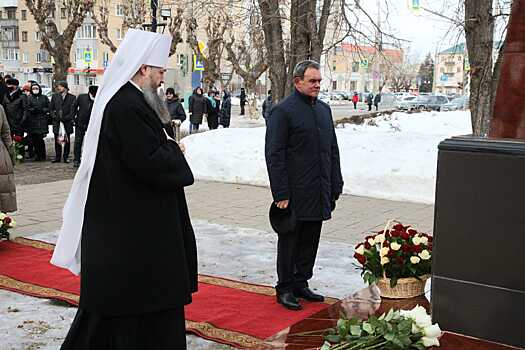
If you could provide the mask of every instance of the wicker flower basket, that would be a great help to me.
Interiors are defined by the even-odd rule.
[[[400,299],[404,299],[416,297],[424,294],[425,290],[424,291],[426,281],[431,275],[422,275],[419,280],[415,278],[402,278],[398,279],[396,286],[393,288],[390,287],[390,278],[382,278],[377,281],[377,285],[380,291],[380,295],[385,298]]]

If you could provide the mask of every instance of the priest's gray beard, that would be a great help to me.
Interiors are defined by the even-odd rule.
[[[159,118],[163,124],[167,124],[171,122],[171,117],[169,112],[165,103],[158,94],[156,89],[152,88],[148,80],[144,85],[143,89],[143,93],[146,101],[150,107],[154,110]]]

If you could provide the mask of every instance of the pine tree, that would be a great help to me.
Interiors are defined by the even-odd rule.
[[[419,89],[420,92],[432,92],[433,83],[434,77],[434,62],[432,58],[430,52],[426,57],[424,61],[420,66],[418,74],[421,82]]]

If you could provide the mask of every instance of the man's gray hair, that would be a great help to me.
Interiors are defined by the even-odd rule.
[[[313,68],[319,70],[320,70],[320,65],[318,62],[311,60],[305,60],[296,64],[293,71],[293,79],[297,78],[304,79],[304,75],[306,70],[309,68]]]

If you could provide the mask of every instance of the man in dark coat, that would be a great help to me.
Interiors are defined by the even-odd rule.
[[[379,104],[381,101],[381,94],[379,93],[377,93],[374,98],[374,105],[377,112],[378,110]]]
[[[74,159],[74,167],[79,167],[81,159],[81,154],[84,137],[88,127],[93,104],[96,94],[98,87],[96,86],[89,86],[87,94],[82,94],[77,97],[73,106],[74,121],[75,127]]]
[[[26,96],[19,87],[19,81],[14,78],[10,78],[6,80],[6,84],[8,92],[4,97],[3,103],[5,110],[6,115],[9,125],[11,132],[11,134],[23,137],[24,135],[23,127],[22,126],[24,114],[24,108]]]
[[[245,106],[247,102],[245,89],[243,88],[241,88],[240,95],[240,108],[241,110],[240,115],[245,115]]]
[[[50,112],[52,117],[55,146],[55,158],[51,163],[58,163],[63,159],[64,163],[69,163],[68,159],[70,151],[70,136],[73,132],[74,114],[75,116],[74,106],[76,97],[68,92],[68,85],[66,81],[61,81],[56,84],[56,93],[52,96],[50,104]],[[60,135],[60,127],[61,123],[63,125],[65,134]],[[65,145],[62,153],[62,143]],[[61,135],[64,139],[59,139]]]
[[[367,95],[366,100],[366,102],[368,106],[368,111],[371,111],[372,109],[373,102],[374,98],[374,96],[372,92],[371,92]]]
[[[61,350],[79,349],[116,350],[186,350],[185,334],[184,305],[189,304],[197,287],[197,260],[196,243],[184,194],[184,187],[193,184],[194,178],[179,145],[167,136],[163,126],[166,118],[164,102],[157,93],[165,72],[165,68],[143,64],[131,80],[123,85],[105,106],[98,139],[98,145],[85,208],[81,239],[81,292],[78,312]],[[163,51],[167,63],[171,37],[166,35],[168,41]],[[125,40],[120,48],[127,48],[138,39]],[[87,152],[79,171],[89,164]],[[150,37],[132,30],[126,35]],[[118,50],[115,60],[123,59]],[[93,113],[98,113],[96,100]],[[101,101],[106,97],[99,92]],[[159,58],[152,61],[162,64]],[[97,122],[89,126],[97,128]]]
[[[272,99],[271,90],[268,90],[268,94],[262,105],[262,114],[266,124],[268,123],[268,119],[270,115],[270,113],[272,106]]]
[[[202,124],[204,116],[206,116],[208,112],[207,101],[206,97],[203,94],[202,88],[198,87],[194,90],[192,95],[189,99],[190,128],[189,132],[191,134],[198,131],[200,124]]]
[[[319,63],[312,61],[301,61],[294,69],[293,77],[295,88],[294,92],[272,108],[267,127],[265,150],[267,166],[273,198],[278,208],[285,209],[289,207],[295,214],[297,221],[295,232],[285,235],[279,235],[278,242],[277,265],[278,283],[276,287],[278,302],[287,308],[294,310],[302,309],[297,298],[313,301],[323,301],[324,297],[315,293],[308,288],[308,281],[312,276],[323,221],[331,218],[331,212],[335,207],[335,202],[342,192],[343,184],[340,166],[339,151],[330,108],[327,104],[317,99],[320,89],[321,76]]]
[[[46,151],[44,138],[49,133],[48,125],[49,105],[49,101],[48,97],[42,94],[42,90],[39,84],[35,82],[31,86],[30,90],[31,92],[27,99],[24,117],[24,122],[36,155],[35,161],[46,161]]]
[[[225,90],[223,92],[223,98],[219,117],[220,121],[219,121],[223,128],[229,128],[231,119],[231,98],[229,93]]]

